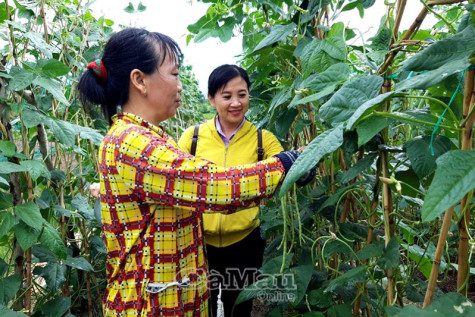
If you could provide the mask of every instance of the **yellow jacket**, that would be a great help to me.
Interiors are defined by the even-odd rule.
[[[261,196],[273,194],[284,173],[283,165],[278,158],[269,159],[256,164],[230,168],[219,167],[207,160],[199,159],[179,150],[177,144],[159,127],[129,113],[121,113],[113,117],[113,125],[102,142],[99,151],[99,162],[101,189],[102,228],[107,252],[106,269],[108,284],[104,294],[104,316],[208,316],[207,300],[208,294],[207,268],[203,248],[203,237],[201,229],[201,214],[208,212],[233,212],[239,207],[248,207],[256,204]]]
[[[247,120],[232,139],[227,148],[219,135],[216,129],[215,123],[216,117],[210,120],[200,126],[198,139],[195,156],[199,158],[204,158],[209,160],[220,166],[227,167],[240,165],[257,162],[257,128]],[[254,207],[239,211],[233,214],[203,214],[203,221],[206,243],[216,247],[224,247],[235,243],[243,239],[254,229],[259,225],[258,214],[258,207]],[[264,152],[264,159],[270,158],[274,155],[283,151],[281,144],[272,133],[266,130],[262,130],[262,140]],[[178,143],[179,147],[186,152],[190,152],[194,127],[189,127],[182,135]]]

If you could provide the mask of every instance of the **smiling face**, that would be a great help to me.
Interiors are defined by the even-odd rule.
[[[211,104],[218,112],[220,123],[224,131],[233,132],[243,120],[246,113],[249,107],[249,88],[245,80],[242,77],[238,76],[233,78],[220,88],[213,97],[209,95],[208,98]]]

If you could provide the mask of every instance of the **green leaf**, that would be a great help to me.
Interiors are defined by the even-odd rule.
[[[461,32],[453,36],[438,41],[406,61],[403,66],[403,70],[412,71],[421,71],[437,69],[447,64],[462,61],[467,61],[469,56],[472,54],[475,49],[475,25],[472,24]]]
[[[341,180],[341,183],[344,184],[348,183],[351,180],[355,178],[359,175],[366,170],[371,167],[375,160],[378,156],[378,153],[370,153],[359,161],[347,171],[344,174]]]
[[[68,101],[65,97],[63,92],[61,88],[61,84],[57,81],[54,80],[50,78],[42,77],[38,77],[32,81],[34,84],[42,87],[49,91],[56,99],[57,100],[67,106],[69,106],[70,105]]]
[[[43,161],[33,160],[25,160],[20,162],[21,166],[26,168],[30,175],[34,182],[35,181],[40,177],[40,176],[44,174],[47,179],[50,179],[50,173],[46,166],[46,165]]]
[[[75,137],[80,130],[81,129],[77,129],[77,126],[63,120],[57,119],[48,118],[48,119],[45,123],[51,130],[56,138],[62,143],[68,146],[73,146],[75,143]]]
[[[423,221],[431,221],[437,217],[446,210],[460,201],[465,194],[474,189],[475,179],[475,150],[457,150],[447,152],[436,160],[437,168],[432,182],[424,201],[424,204],[421,211]]]
[[[36,70],[40,73],[48,77],[54,78],[60,76],[62,76],[68,74],[70,70],[69,67],[59,61],[55,59],[49,59],[47,60],[39,60],[37,63],[37,68]]]
[[[367,119],[359,122],[356,127],[357,132],[358,136],[358,147],[360,147],[368,142],[383,129],[388,126],[390,122],[390,118],[380,117],[371,117]]]
[[[6,140],[0,140],[0,150],[6,158],[7,157],[11,157],[15,155],[16,151],[16,146],[13,142]]]
[[[9,90],[14,91],[19,91],[24,89],[30,85],[31,85],[35,78],[36,78],[36,74],[35,74],[28,70],[21,68],[17,66],[12,66],[11,71],[10,69],[9,75],[12,76],[12,80],[10,80],[8,86]]]
[[[95,130],[88,127],[82,127],[80,131],[80,137],[83,139],[91,140],[92,141],[94,145],[100,145],[104,137],[104,136]]]
[[[26,107],[23,111],[23,122],[26,128],[29,128],[34,127],[43,122],[50,119],[38,111],[27,108]]]
[[[59,258],[58,257],[58,256],[45,247],[40,245],[34,245],[32,248],[32,252],[34,256],[38,258],[41,262],[57,262]]]
[[[400,91],[408,89],[426,89],[437,84],[441,82],[453,74],[460,73],[466,69],[470,64],[467,58],[463,60],[457,60],[449,61],[445,64],[438,68],[418,75],[402,81],[396,84],[396,91]]]
[[[26,317],[28,316],[20,312],[13,311],[6,307],[7,306],[0,305],[0,316],[5,317]]]
[[[13,230],[15,234],[15,237],[23,250],[27,250],[34,245],[37,241],[40,234],[40,230],[38,230],[27,225],[22,222],[20,222],[13,227]]]
[[[90,220],[95,219],[94,212],[94,211],[90,206],[87,198],[79,194],[75,196],[75,198],[71,201],[71,205],[78,210],[78,211],[85,219]]]
[[[62,261],[65,262],[63,263],[74,268],[85,271],[92,272],[94,271],[93,267],[91,265],[85,258],[81,257],[75,257],[75,258],[68,256],[66,260]]]
[[[294,163],[285,178],[279,192],[279,197],[282,197],[299,178],[305,174],[318,163],[323,156],[336,150],[343,144],[343,125],[338,126],[326,131],[310,142]]]
[[[278,42],[285,42],[286,39],[292,32],[297,27],[295,23],[289,23],[291,24],[283,25],[276,25],[271,27],[271,30],[269,34],[254,48],[253,52],[254,52],[260,49]]]
[[[289,270],[294,276],[295,285],[293,285],[294,290],[293,292],[295,295],[292,301],[293,305],[298,305],[306,293],[309,284],[312,277],[313,265],[304,265],[290,268]],[[288,287],[286,291],[291,291]]]
[[[308,292],[308,300],[309,304],[313,307],[320,308],[325,308],[329,307],[333,305],[333,301],[331,297],[326,293],[325,293],[323,289],[319,288],[319,289],[312,290]]]
[[[42,34],[40,33],[30,32],[26,32],[28,33],[23,34],[24,37],[30,39],[31,44],[37,49],[41,51],[47,58],[52,58],[52,53],[58,53],[59,49],[51,45],[46,42],[45,41]]]
[[[280,256],[272,258],[269,260],[265,262],[265,263],[260,270],[262,273],[267,274],[279,274],[280,272],[283,260],[283,255],[280,255]],[[285,260],[284,269],[288,268],[290,265],[292,261],[293,255],[293,253],[291,253],[286,255]]]
[[[369,75],[369,76],[359,77],[347,83],[333,95],[331,99],[322,106],[319,111],[319,115],[323,117],[328,122],[334,125],[348,120],[354,114],[356,110],[366,102],[376,97],[380,91],[383,81],[382,77]]]
[[[275,289],[275,279],[274,275],[267,275],[269,276],[262,277],[257,281],[251,285],[243,289],[239,294],[235,302],[235,305],[263,295],[263,289],[270,293],[270,289],[271,290]]]
[[[56,262],[49,263],[44,267],[37,266],[34,270],[34,274],[38,275],[44,278],[47,285],[46,289],[51,292],[56,292],[60,290],[62,285],[66,280],[65,276],[66,272],[66,266],[60,264]]]
[[[397,238],[393,237],[385,248],[381,257],[377,262],[377,263],[382,269],[386,270],[394,267],[398,265],[400,260],[399,243]]]
[[[0,281],[0,304],[3,305],[7,305],[10,300],[14,297],[16,293],[19,289],[21,284],[21,278],[18,274],[14,274],[5,278],[1,278]]]
[[[0,169],[2,174],[6,174],[18,172],[22,172],[26,171],[26,167],[24,167],[20,165],[9,162],[0,162]]]
[[[332,280],[331,280],[329,284],[325,290],[325,292],[330,292],[334,290],[339,287],[346,286],[352,286],[358,283],[366,281],[367,277],[366,276],[365,268],[361,266],[360,266],[353,268],[348,271],[344,274]]]
[[[434,300],[429,306],[424,309],[421,309],[414,306],[409,305],[400,310],[398,314],[394,316],[396,317],[416,316],[421,317],[438,317],[455,316],[466,317],[475,316],[475,305],[471,302],[464,296],[458,293],[448,293]]]
[[[405,94],[397,93],[393,91],[386,93],[377,95],[376,97],[373,93],[374,97],[368,100],[364,101],[364,103],[359,106],[351,113],[347,123],[347,130],[351,130],[355,127],[361,117],[362,117],[366,114],[372,111],[375,107],[384,102],[390,99],[395,97],[404,95]]]
[[[9,266],[4,260],[0,258],[0,276],[4,276],[7,271],[8,271],[9,267]]]
[[[28,225],[33,228],[41,230],[45,221],[42,216],[38,207],[35,203],[29,201],[28,203],[21,205],[16,206],[14,209],[15,214]]]
[[[351,316],[352,314],[352,307],[350,304],[346,303],[346,304],[335,305],[331,307],[328,311],[326,316],[328,317],[332,317]]]
[[[41,311],[49,317],[62,317],[68,310],[71,306],[71,298],[69,297],[60,297],[55,299],[54,299],[47,302],[41,306]]]
[[[0,238],[1,238],[10,231],[10,230],[14,225],[18,223],[18,222],[15,217],[10,213],[12,212],[4,211],[0,213]]]
[[[147,7],[142,4],[142,3],[141,1],[138,5],[137,10],[139,12],[143,12],[145,11]]]
[[[129,2],[128,6],[124,8],[124,11],[128,13],[134,13],[135,11],[134,7],[132,3],[133,2]]]
[[[369,259],[374,257],[378,258],[382,256],[384,252],[384,243],[381,241],[376,241],[372,243],[367,245],[357,253],[357,259],[361,261]]]
[[[437,135],[434,139],[433,144],[434,152],[434,156],[432,156],[430,148],[431,136],[419,136],[409,141],[404,145],[409,159],[414,170],[420,179],[430,175],[436,168],[436,159],[451,149],[451,143],[449,139],[444,136]]]
[[[58,232],[52,225],[45,221],[45,225],[42,233],[40,237],[41,246],[42,245],[51,251],[61,259],[67,259],[67,249],[62,240]]]

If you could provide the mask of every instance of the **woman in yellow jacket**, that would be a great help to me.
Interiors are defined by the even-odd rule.
[[[298,154],[292,151],[282,152],[274,157],[256,164],[225,168],[181,151],[176,143],[160,126],[161,122],[173,116],[180,105],[182,86],[179,76],[180,49],[174,41],[166,35],[130,27],[115,34],[107,41],[102,58],[90,63],[77,85],[83,102],[101,105],[105,114],[112,124],[99,149],[100,194],[103,235],[107,252],[106,261],[107,286],[103,297],[103,311],[105,316],[207,316],[209,293],[201,227],[201,214],[214,212],[231,213],[240,207],[248,207],[259,202],[260,198],[272,195]]]
[[[221,65],[210,74],[208,84],[208,98],[211,104],[217,111],[217,115],[199,127],[196,132],[196,127],[189,127],[182,135],[178,143],[181,149],[198,157],[210,160],[220,166],[229,167],[258,162],[258,129],[244,117],[249,107],[249,93],[250,83],[248,75],[245,70],[235,65]],[[240,292],[245,286],[253,283],[262,264],[265,242],[260,233],[258,214],[258,207],[253,207],[230,214],[203,214],[203,222],[208,263],[211,284],[211,305],[215,304],[218,291],[217,286],[221,283],[225,317],[238,316],[250,316],[252,309],[252,300],[234,306],[235,301]],[[283,150],[281,144],[273,134],[266,130],[261,130],[262,147],[264,154],[261,160],[269,158]],[[198,138],[193,142],[193,137]]]

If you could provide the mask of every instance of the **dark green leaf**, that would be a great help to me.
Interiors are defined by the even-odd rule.
[[[139,12],[143,12],[145,11],[147,7],[142,4],[142,3],[141,1],[138,5],[137,10]]]
[[[13,157],[16,152],[16,146],[14,143],[7,140],[0,140],[0,150],[6,158],[7,157]]]
[[[26,317],[28,316],[20,312],[13,311],[6,307],[7,306],[0,305],[0,316],[5,317]]]
[[[46,289],[51,292],[56,292],[60,290],[62,285],[66,280],[65,276],[66,272],[66,266],[60,264],[56,262],[52,262],[54,263],[49,263],[43,267],[37,266],[34,270],[34,274],[38,275],[44,278],[47,285]]]
[[[12,275],[5,278],[0,278],[0,304],[3,305],[7,305],[9,301],[13,298],[18,290],[19,290],[21,282],[21,277],[17,274],[13,275]]]
[[[46,222],[44,228],[40,238],[41,245],[45,247],[51,251],[61,259],[66,259],[67,255],[67,250],[58,232],[52,225]]]
[[[435,136],[433,143],[434,152],[434,156],[431,155],[430,145],[431,141],[431,136],[419,136],[405,143],[405,147],[413,169],[420,178],[423,178],[431,174],[436,168],[436,160],[437,158],[451,149],[451,143],[449,139],[443,136]]]
[[[14,209],[15,214],[28,225],[34,228],[41,230],[45,221],[42,216],[38,207],[35,203],[29,201],[28,203],[21,205],[16,206]]]
[[[37,71],[45,76],[54,78],[60,76],[62,76],[68,74],[70,70],[69,67],[59,61],[55,59],[50,59],[48,60],[39,60],[37,63]]]
[[[128,6],[124,8],[124,11],[128,13],[134,13],[135,11],[134,7],[132,3],[133,2],[129,2]]]
[[[11,213],[12,212],[4,211],[0,213],[0,238],[1,238],[10,231],[11,228],[18,222],[15,218]]]
[[[18,172],[22,172],[26,171],[26,168],[17,164],[16,164],[9,162],[0,162],[0,167],[1,173],[7,174],[12,173]]]
[[[359,161],[347,171],[344,174],[341,181],[344,184],[348,183],[351,180],[357,177],[358,175],[366,170],[371,167],[375,160],[378,156],[378,153],[370,153]]]
[[[295,296],[293,296],[292,304],[296,305],[300,303],[306,293],[309,283],[312,277],[313,265],[304,265],[290,268],[289,270],[294,276],[294,282],[292,286],[285,289],[290,292],[292,288]]]
[[[466,58],[462,60],[455,60],[449,61],[438,68],[412,77],[408,79],[402,81],[396,85],[396,90],[400,91],[408,89],[425,89],[435,85],[441,82],[451,75],[464,71],[470,64]]]
[[[383,78],[376,76],[363,76],[355,79],[347,83],[333,95],[331,99],[320,108],[319,113],[325,120],[334,125],[345,121],[352,117],[353,120],[355,111],[366,102],[375,98],[378,94],[383,82]],[[371,106],[381,102],[378,98]],[[351,124],[347,125],[351,128]]]
[[[284,180],[279,192],[279,197],[283,196],[298,179],[317,164],[323,156],[336,150],[343,144],[343,125],[338,126],[326,131],[310,142],[292,166]]]
[[[308,292],[308,300],[309,304],[313,307],[320,308],[325,308],[330,307],[333,303],[332,298],[326,293],[325,293],[323,289],[315,289],[317,290],[312,290]]]
[[[19,91],[24,89],[31,84],[36,77],[37,76],[33,73],[25,69],[21,68],[17,66],[12,66],[9,75],[13,77],[12,78],[9,83],[8,86],[9,90],[14,91]]]
[[[367,245],[357,253],[357,259],[361,261],[369,259],[375,257],[373,258],[378,258],[383,255],[384,249],[384,243],[381,241],[376,241],[372,243]]]
[[[283,261],[283,255],[280,255],[280,256],[272,258],[269,260],[265,262],[265,263],[260,270],[262,273],[267,274],[276,274],[280,273]],[[293,255],[293,253],[291,253],[286,255],[285,260],[284,269],[288,268],[290,265],[292,261]]]
[[[34,127],[41,123],[49,119],[41,113],[36,110],[28,109],[30,108],[25,108],[23,111],[23,122],[26,128],[29,128]]]
[[[41,310],[46,316],[51,317],[62,317],[68,310],[71,306],[71,298],[69,297],[61,297],[49,301],[42,305]]]
[[[33,181],[36,181],[41,175],[45,174],[45,176],[48,180],[50,178],[50,174],[44,162],[43,161],[31,160],[24,160],[20,162],[21,166],[26,168],[26,169],[29,173]]]
[[[8,271],[9,267],[9,266],[4,260],[0,258],[0,276],[4,276],[7,271]]]
[[[398,265],[399,263],[400,256],[398,239],[395,237],[393,237],[385,248],[381,257],[377,262],[377,263],[382,269],[386,270],[394,267]]]
[[[62,143],[69,146],[73,146],[75,142],[75,136],[79,133],[80,129],[77,129],[77,126],[65,121],[57,119],[48,119],[45,123],[51,130],[56,138]]]
[[[332,280],[331,280],[329,284],[325,290],[325,292],[330,292],[334,290],[339,287],[346,286],[352,286],[358,283],[366,281],[366,275],[365,268],[361,266],[360,266],[353,268],[342,275]]]
[[[283,25],[276,25],[272,27],[270,33],[254,48],[253,52],[254,52],[260,49],[278,42],[285,42],[286,38],[291,34],[294,29],[296,29],[296,25],[293,23],[289,23],[291,24]]]
[[[327,312],[327,317],[334,317],[351,316],[352,314],[352,306],[349,304],[343,304],[339,305],[335,305],[330,308]]]
[[[94,211],[90,206],[87,198],[79,194],[75,196],[75,198],[71,201],[71,205],[78,210],[78,211],[85,219],[90,220],[95,219]]]
[[[464,195],[474,188],[475,180],[475,150],[455,150],[446,153],[437,159],[437,168],[432,182],[425,199],[421,212],[423,221],[431,221],[437,217],[446,210],[459,202]]]
[[[23,250],[27,250],[35,244],[40,234],[40,230],[32,228],[32,227],[26,225],[22,222],[20,222],[13,227],[13,230],[15,234],[15,237]]]
[[[466,62],[475,49],[475,41],[472,40],[475,38],[475,25],[472,24],[461,32],[453,36],[438,41],[406,61],[402,70],[415,71],[435,70],[447,64]]]
[[[50,78],[42,77],[38,77],[32,82],[36,85],[40,86],[44,88],[52,94],[56,99],[57,100],[67,106],[69,106],[70,105],[68,101],[65,97],[63,92],[61,88],[61,84],[58,82]]]
[[[271,293],[271,290],[275,289],[275,280],[274,275],[267,275],[262,277],[257,281],[251,285],[242,290],[236,300],[235,305],[246,301],[256,297],[264,295],[263,290],[267,292]]]
[[[93,267],[91,265],[85,258],[81,257],[77,257],[73,258],[69,256],[68,256],[66,260],[63,261],[65,264],[74,268],[85,271],[92,272],[94,271]]]
[[[390,122],[390,118],[380,117],[371,117],[363,121],[359,122],[356,128],[358,135],[358,146],[360,147],[368,142],[383,129],[388,126]]]
[[[41,262],[57,262],[59,258],[58,257],[58,256],[43,246],[39,245],[34,245],[32,248],[32,252],[34,256],[38,258]]]

